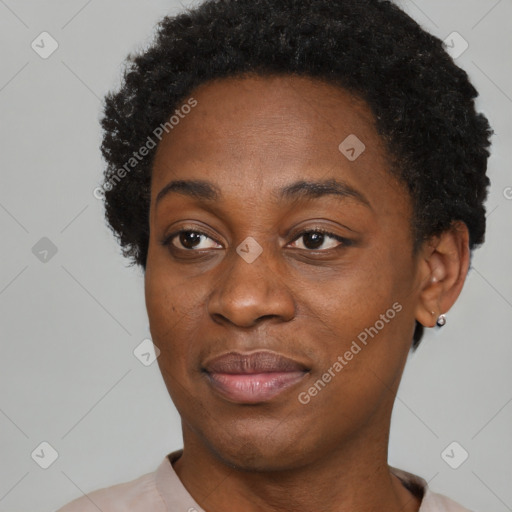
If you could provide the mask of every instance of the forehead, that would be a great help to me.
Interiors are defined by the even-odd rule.
[[[160,191],[170,180],[185,179],[201,179],[216,183],[225,196],[237,195],[247,200],[249,195],[272,197],[270,192],[300,179],[340,179],[370,193],[399,185],[389,172],[388,154],[377,131],[373,114],[365,102],[342,88],[306,77],[286,75],[269,77],[253,76],[220,79],[203,84],[189,94],[198,103],[161,139],[155,156],[152,179],[152,204]]]

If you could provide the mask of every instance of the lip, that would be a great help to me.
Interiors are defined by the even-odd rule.
[[[309,370],[304,364],[275,352],[267,351],[259,351],[248,354],[243,354],[236,352],[230,352],[219,356],[207,361],[204,365],[203,370],[206,374],[208,383],[225,398],[234,402],[251,404],[268,401],[301,381]]]

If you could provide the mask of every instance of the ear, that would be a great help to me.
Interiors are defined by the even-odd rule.
[[[455,302],[463,287],[469,268],[469,234],[466,224],[461,221],[455,221],[447,231],[428,240],[420,250],[418,274],[420,278],[419,285],[419,299],[416,307],[415,316],[417,321],[426,327],[434,327],[439,315],[448,311]]]

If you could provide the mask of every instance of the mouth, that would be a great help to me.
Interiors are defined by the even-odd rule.
[[[230,401],[237,403],[255,404],[268,401],[290,388],[296,385],[305,377],[309,370],[304,364],[274,352],[266,351],[260,351],[249,354],[243,354],[232,352],[222,355],[206,362],[202,370],[207,375],[207,381],[215,391]]]

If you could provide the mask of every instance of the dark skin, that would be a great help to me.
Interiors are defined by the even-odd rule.
[[[227,78],[202,85],[191,94],[199,103],[160,143],[154,161],[151,190],[149,251],[145,276],[146,302],[153,342],[161,351],[158,361],[166,386],[182,419],[184,451],[173,467],[196,502],[208,512],[232,510],[314,512],[417,511],[421,503],[390,473],[387,456],[391,412],[413,336],[415,319],[427,327],[434,327],[438,315],[449,310],[462,290],[469,264],[468,231],[463,222],[424,243],[415,254],[410,226],[413,207],[406,188],[389,173],[388,157],[368,106],[343,89],[311,79],[290,76]],[[261,404],[240,404],[225,399],[209,386],[200,367],[206,359],[233,350],[248,352],[269,349],[304,363],[310,370],[298,385]],[[372,325],[397,301],[403,308],[307,405],[297,399],[348,349],[361,331]],[[310,197],[277,198],[277,190],[298,181],[332,180],[342,180],[365,198],[327,194]],[[215,200],[171,191],[156,204],[157,194],[172,180],[207,180],[221,195]],[[367,147],[355,161],[349,161],[337,147],[349,134],[355,134]],[[235,249],[250,235],[264,250],[252,264],[241,258]],[[310,233],[320,228],[351,241],[346,244],[329,235],[312,239]],[[162,244],[167,235],[179,230],[187,233]],[[192,229],[205,233],[195,237],[188,232]]]

